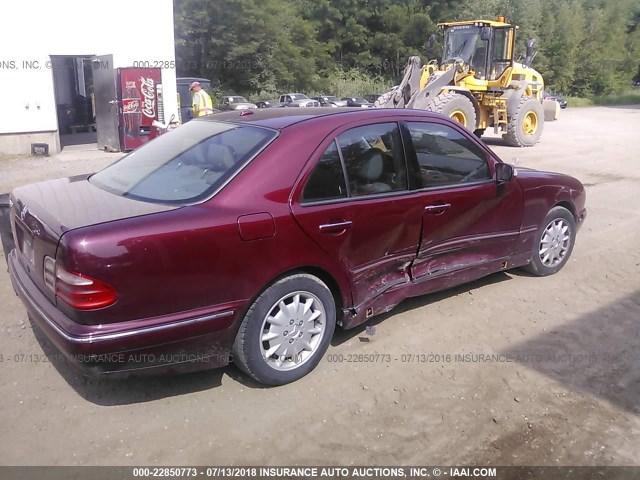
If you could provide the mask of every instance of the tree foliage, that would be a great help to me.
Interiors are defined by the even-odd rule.
[[[516,53],[523,55],[527,39],[537,37],[539,50],[534,66],[542,73],[547,84],[569,95],[596,95],[614,93],[626,88],[634,78],[640,79],[640,0],[316,0],[175,0],[176,56],[179,76],[197,76],[216,79],[224,91],[252,94],[294,90],[317,92],[336,88],[336,79],[355,78],[371,78],[374,85],[386,82],[389,87],[397,82],[410,55],[419,55],[425,60],[440,57],[441,41],[429,42],[430,35],[438,33],[437,22],[503,16],[519,26]],[[359,80],[358,86],[372,84]],[[359,91],[352,94],[372,93]]]

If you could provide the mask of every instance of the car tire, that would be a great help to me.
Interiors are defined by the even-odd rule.
[[[521,97],[517,106],[514,111],[508,113],[507,133],[503,134],[503,138],[509,146],[523,147],[530,147],[535,145],[541,137],[544,125],[544,110],[540,101],[532,97],[525,96]]]
[[[313,370],[321,360],[328,347],[334,333],[336,322],[336,310],[334,298],[326,284],[316,277],[308,274],[299,273],[279,279],[265,290],[253,303],[245,315],[232,348],[233,360],[239,368],[259,383],[271,386],[283,385],[298,380]]]
[[[563,207],[557,206],[550,211],[542,222],[537,234],[531,261],[523,269],[537,276],[545,276],[555,274],[564,267],[571,255],[574,246],[576,234],[576,222],[570,211]]]

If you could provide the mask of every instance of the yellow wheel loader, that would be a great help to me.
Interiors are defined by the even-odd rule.
[[[415,56],[409,59],[401,83],[389,92],[379,97],[374,106],[381,108],[409,108],[429,110],[449,116],[480,136],[487,128],[492,127],[496,133],[501,133],[508,144],[521,147],[532,146],[539,140],[543,129],[545,117],[541,96],[544,85],[542,75],[530,66],[535,54],[535,40],[528,41],[525,63],[514,62],[514,51],[516,26],[505,22],[504,17],[498,17],[497,21],[479,20],[443,23],[438,25],[444,32],[443,56],[439,64],[435,59],[423,66],[419,57]]]

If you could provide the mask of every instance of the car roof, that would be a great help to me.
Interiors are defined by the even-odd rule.
[[[441,116],[424,110],[404,109],[369,109],[353,108],[329,109],[314,107],[292,108],[261,109],[244,111],[234,111],[219,113],[198,118],[194,121],[221,121],[237,123],[243,123],[277,129],[281,129],[304,122],[316,119],[332,117],[337,120],[354,121],[388,117],[395,116],[425,118],[441,118]]]

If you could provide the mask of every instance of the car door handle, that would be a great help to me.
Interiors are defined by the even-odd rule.
[[[451,204],[442,202],[444,203],[441,203],[427,206],[424,208],[425,212],[430,214],[437,215],[443,213],[451,207]]]
[[[352,223],[351,221],[336,221],[326,224],[320,225],[319,228],[320,233],[337,233],[342,232],[351,227]]]

